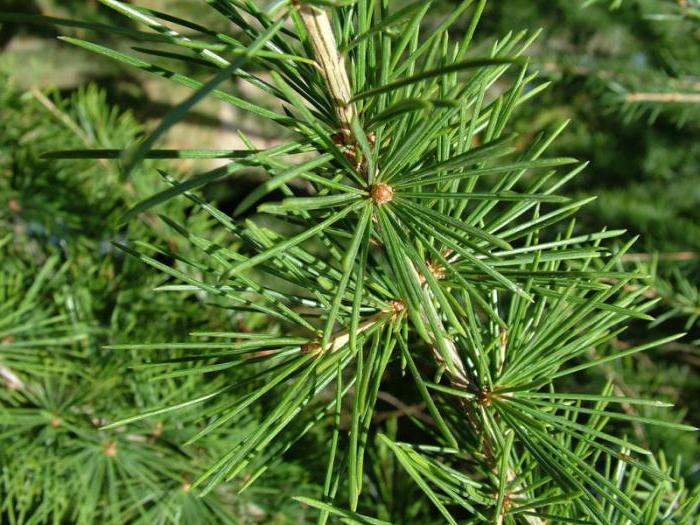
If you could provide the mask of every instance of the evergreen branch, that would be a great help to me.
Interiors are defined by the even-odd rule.
[[[451,385],[458,390],[468,389],[474,383],[468,376],[456,346],[449,337],[438,336],[438,333],[445,333],[445,329],[433,305],[432,298],[421,302],[421,314],[424,324],[430,324],[431,319],[435,324],[435,329],[430,331],[431,345],[435,359],[439,367],[446,366]],[[354,108],[347,110],[349,94],[349,84],[343,61],[328,59],[336,55],[334,39],[312,36],[318,62],[328,85],[340,119],[344,126],[354,118]],[[373,96],[410,83],[422,80],[454,70],[462,69],[462,64],[451,69],[447,68],[435,73],[429,72],[416,77],[409,81],[403,81],[356,96],[352,100]],[[311,34],[319,27],[325,28],[325,32],[332,35],[327,15],[322,10],[316,9],[313,24],[307,19],[305,20],[307,29]],[[372,195],[376,205],[380,206],[393,199],[393,190],[386,186],[374,185]],[[423,283],[423,294],[427,293],[429,279],[435,279],[427,273],[419,273],[413,261],[405,260],[414,281]],[[511,484],[517,475],[506,465],[504,474],[503,483]],[[501,61],[474,62],[464,63],[469,67],[508,63]],[[536,516],[526,516],[526,521],[532,525],[544,523]],[[441,508],[441,512],[452,522],[452,518],[433,496],[433,501]],[[497,512],[499,524],[503,518],[502,512]],[[335,341],[344,342],[344,334]],[[320,351],[321,347],[319,344],[314,350]],[[421,485],[426,491],[428,485]],[[386,198],[382,192],[387,192]],[[506,244],[506,249],[512,248]],[[330,348],[335,348],[335,342]]]
[[[0,417],[1,437],[11,442],[11,453],[30,442],[57,443],[67,462],[87,470],[70,489],[86,496],[73,521],[88,523],[104,516],[115,522],[183,515],[196,522],[227,522],[227,513],[208,506],[235,476],[243,477],[235,501],[286,465],[278,459],[303,439],[328,443],[321,466],[308,460],[303,470],[323,469],[322,499],[296,499],[318,510],[321,525],[331,518],[366,523],[472,520],[500,524],[566,522],[620,525],[629,521],[681,520],[692,515],[699,502],[690,492],[672,488],[671,470],[645,448],[627,440],[626,428],[694,431],[681,421],[650,417],[645,411],[669,404],[628,396],[610,382],[598,393],[568,391],[571,382],[587,375],[608,375],[612,362],[676,340],[663,334],[653,343],[620,341],[630,319],[648,319],[662,292],[644,285],[652,271],[629,272],[623,265],[634,239],[611,249],[624,230],[583,232],[571,217],[592,198],[561,198],[562,188],[586,167],[570,158],[544,155],[565,125],[517,142],[505,130],[515,111],[542,89],[524,63],[510,71],[536,34],[511,32],[471,60],[467,54],[486,1],[463,0],[426,34],[423,29],[430,2],[418,2],[392,12],[390,2],[275,2],[264,9],[249,1],[211,0],[212,14],[239,28],[230,36],[202,24],[117,0],[101,2],[153,32],[151,40],[172,47],[145,52],[197,72],[218,71],[206,84],[121,52],[74,38],[73,44],[196,90],[143,144],[126,150],[127,169],[147,158],[229,158],[227,165],[178,182],[159,169],[169,187],[132,206],[127,216],[166,204],[162,216],[148,216],[156,237],[143,233],[144,221],[126,225],[130,240],[115,244],[164,276],[154,283],[156,291],[177,291],[183,298],[163,318],[191,307],[202,312],[191,320],[198,327],[216,310],[222,319],[193,334],[190,343],[153,336],[137,306],[158,301],[162,293],[124,291],[111,318],[127,317],[144,331],[123,337],[117,322],[97,381],[110,400],[123,390],[118,407],[127,418],[103,417],[107,402],[94,406],[88,388],[70,376],[58,380],[65,390],[39,384],[0,396],[14,406]],[[242,134],[247,150],[151,150],[155,140],[200,99],[216,98],[289,130],[295,139],[270,149],[257,148]],[[52,331],[53,317],[35,322],[30,299],[0,303],[0,337],[31,331],[32,337],[0,345],[0,378],[77,373],[74,357],[42,350],[83,340]],[[252,166],[269,177],[236,197],[232,214],[205,201],[195,190]],[[110,142],[93,150],[66,151],[66,145],[51,146],[46,159],[125,158]],[[184,497],[199,486],[207,509],[189,514],[161,489],[165,479]],[[253,86],[262,96],[253,104],[217,89],[231,75]],[[694,288],[682,284],[667,315],[693,315]],[[23,488],[40,484],[0,480],[0,494],[23,512],[34,504],[15,503]],[[465,33],[453,46],[447,32],[470,5],[474,11]],[[401,407],[393,419],[375,411],[382,399]],[[58,521],[74,519],[41,503],[36,507]],[[185,457],[181,445],[195,443],[205,451]],[[49,266],[32,287],[29,296],[38,296]],[[135,376],[117,377],[112,367],[127,368]],[[397,442],[396,436],[418,436],[420,443]],[[155,334],[173,331],[170,324],[156,324]],[[407,371],[413,381],[407,388],[398,377]],[[140,31],[118,33],[147,41]]]

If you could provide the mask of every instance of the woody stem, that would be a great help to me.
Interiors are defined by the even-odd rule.
[[[328,16],[324,10],[310,5],[302,5],[299,9],[302,20],[309,35],[318,67],[325,80],[337,114],[346,143],[354,142],[351,131],[351,124],[357,113],[355,105],[351,102],[352,98],[350,84],[345,67],[344,57],[338,53],[337,45]],[[438,348],[434,335],[432,335],[432,346],[434,358],[438,364],[446,366],[450,382],[457,388],[463,389],[472,383],[454,342],[448,337],[444,338],[447,356],[452,363],[447,363]],[[436,320],[437,328],[445,333],[439,316],[428,296],[426,303],[431,310],[427,312],[422,307],[421,316],[425,319],[428,313]],[[346,343],[350,333],[343,332],[333,337],[330,344],[330,349],[336,349]],[[376,315],[359,326],[364,331],[377,322]],[[418,281],[420,273],[412,262],[407,260],[408,267]],[[538,518],[527,516],[528,524],[540,525],[544,523]],[[515,479],[515,473],[508,471],[508,481]]]
[[[303,22],[308,33],[318,67],[325,80],[335,108],[341,127],[341,131],[347,140],[351,138],[351,124],[356,115],[356,106],[351,100],[351,91],[350,84],[345,67],[344,57],[337,52],[337,45],[328,16],[322,9],[309,5],[303,5],[298,9]]]

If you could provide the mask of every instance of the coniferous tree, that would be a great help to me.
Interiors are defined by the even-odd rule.
[[[143,356],[137,370],[122,380],[134,384],[133,416],[101,422],[104,434],[120,436],[102,443],[85,487],[92,497],[72,511],[75,521],[90,522],[104,485],[114,522],[132,514],[149,521],[166,503],[133,498],[132,479],[138,478],[158,493],[156,474],[177,480],[171,469],[199,473],[186,487],[209,499],[234,478],[243,478],[242,493],[267,471],[281,468],[277,459],[321,429],[328,431],[320,493],[297,499],[318,511],[320,523],[336,518],[359,523],[449,522],[532,523],[580,521],[588,523],[693,522],[699,496],[679,484],[678,470],[630,437],[630,427],[653,425],[686,431],[693,427],[638,412],[665,404],[618,393],[612,379],[597,392],[581,392],[576,379],[617,360],[678,339],[681,334],[622,348],[617,344],[631,319],[646,319],[659,297],[649,297],[644,274],[622,264],[635,240],[615,243],[623,231],[582,229],[571,217],[591,200],[566,197],[564,190],[586,167],[572,158],[545,155],[565,126],[559,125],[524,140],[508,132],[512,114],[533,103],[544,88],[523,57],[536,34],[511,32],[488,46],[473,40],[486,1],[464,1],[434,28],[421,24],[431,5],[423,0],[396,9],[390,2],[276,2],[264,9],[251,2],[224,0],[207,3],[238,28],[234,35],[213,31],[197,23],[115,0],[100,1],[150,30],[130,30],[125,36],[150,42],[144,58],[80,38],[63,40],[195,90],[140,142],[122,150],[99,143],[48,153],[47,159],[120,159],[125,174],[135,174],[148,158],[230,158],[226,165],[179,181],[161,167],[160,174],[170,186],[133,206],[121,221],[138,224],[137,215],[152,217],[156,236],[138,227],[116,246],[170,278],[159,290],[171,293],[170,307],[211,303],[238,316],[260,320],[259,329],[205,331],[186,341],[116,341],[111,351]],[[270,122],[287,141],[262,150],[243,135],[246,150],[158,150],[155,143],[204,97],[216,97]],[[210,204],[197,190],[255,166],[269,175],[227,213]],[[375,408],[384,385],[426,408],[423,416],[382,425]],[[141,445],[152,438],[154,447],[202,446],[206,455],[176,467],[167,452]],[[433,512],[391,504],[410,490],[387,473],[411,480]],[[225,88],[230,79],[256,87],[261,99],[241,99]],[[193,63],[218,71],[206,81],[196,80],[177,69]],[[162,443],[150,421],[181,430]],[[10,407],[4,421],[17,436],[18,412]],[[455,39],[447,31],[462,16],[467,29]],[[13,508],[19,483],[13,478],[5,486]],[[185,510],[173,510],[162,520],[182,521]],[[71,396],[81,407],[95,390]],[[46,501],[68,507],[65,494]],[[120,458],[126,470],[115,470],[110,458]],[[51,412],[34,399],[41,417]]]

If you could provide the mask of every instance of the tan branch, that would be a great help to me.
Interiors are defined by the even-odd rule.
[[[435,334],[430,334],[434,358],[442,366],[446,366],[448,374],[448,378],[455,388],[464,389],[471,383],[461,358],[454,342],[450,338],[446,337],[444,339],[446,350],[451,363],[445,363],[444,357],[440,351]],[[428,312],[422,311],[421,316],[427,321],[427,315],[429,312],[436,322],[438,329],[445,332],[442,322],[432,301],[428,296],[425,302],[431,310]],[[424,281],[422,293],[427,294],[427,284],[424,277],[422,277],[413,264],[408,259],[406,260],[409,270],[411,271],[418,282]]]
[[[349,343],[350,339],[350,330],[345,330],[331,336],[326,347],[325,352],[321,342],[315,341],[307,343],[301,347],[301,353],[318,355],[327,352],[332,353],[338,351]],[[355,332],[357,336],[379,323],[391,319],[393,312],[382,311],[376,314],[359,324]]]
[[[642,92],[628,93],[624,98],[626,102],[636,103],[643,102],[677,103],[700,103],[700,93],[688,93],[676,92],[664,93]]]
[[[7,388],[11,390],[21,390],[25,388],[25,385],[21,379],[8,367],[4,365],[0,364],[0,377],[4,382]]]
[[[341,131],[347,138],[351,137],[351,124],[356,114],[355,104],[351,102],[351,90],[343,56],[338,53],[336,42],[328,16],[322,9],[308,5],[303,5],[299,9],[302,20],[309,35],[318,67],[325,80],[336,110],[337,115],[341,125]]]
[[[397,410],[388,412],[381,412],[376,414],[373,419],[377,423],[389,418],[394,417],[413,416],[430,425],[434,425],[434,422],[431,417],[424,413],[424,410],[426,406],[425,401],[416,405],[407,405],[390,393],[379,391],[377,397],[387,403],[392,405],[397,408]]]
[[[648,261],[656,258],[660,260],[679,261],[684,261],[693,260],[698,258],[698,253],[690,251],[685,251],[681,252],[675,252],[654,254],[648,253],[633,253],[622,255],[622,261],[630,261],[634,262],[639,261]]]

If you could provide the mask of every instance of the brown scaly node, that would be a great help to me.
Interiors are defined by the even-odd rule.
[[[161,421],[157,421],[154,426],[151,433],[151,437],[156,438],[156,439],[160,437],[162,433],[163,429],[163,424]]]
[[[359,171],[362,166],[362,159],[358,158],[357,151],[356,147],[353,145],[345,146],[344,155],[349,162],[355,167],[355,169]]]
[[[445,277],[446,271],[444,267],[440,264],[432,260],[427,260],[426,263],[427,268],[436,280],[440,280]],[[419,283],[422,285],[426,282],[426,277],[422,274],[418,276]]]
[[[513,503],[513,495],[509,489],[504,492],[504,497],[502,509],[502,516],[512,507]],[[494,499],[497,499],[499,495],[499,491],[493,492]]]
[[[402,315],[406,311],[406,306],[404,302],[400,300],[392,300],[388,302],[391,308],[389,312],[392,320],[396,319]]]
[[[341,132],[335,133],[332,137],[335,144],[340,147],[345,146],[353,146],[353,139],[350,130],[344,130]],[[376,139],[376,134],[373,132],[369,132],[366,136],[367,142],[370,146],[374,146]]]
[[[631,456],[622,452],[617,452],[617,456],[624,461],[629,462],[633,462],[634,460],[635,459]]]
[[[346,133],[342,132],[338,132],[334,134],[331,137],[333,141],[339,148],[344,146],[351,145],[349,141],[349,137]]]
[[[356,147],[352,142],[352,137],[349,129],[345,132],[337,133],[332,138],[337,147],[342,150],[345,157],[355,168],[359,172],[363,171],[364,164],[363,159],[358,155],[358,151]]]
[[[434,261],[430,260],[426,263],[428,268],[432,274],[437,280],[442,280],[445,276],[446,270],[442,265]]]
[[[394,192],[392,187],[384,183],[378,183],[371,186],[370,191],[370,196],[376,205],[383,205],[389,203],[393,198]]]
[[[61,423],[61,419],[56,416],[52,416],[51,421],[50,419],[49,425],[50,427],[55,429],[59,427]]]
[[[503,514],[504,514],[509,511],[513,504],[511,491],[507,491],[504,493],[504,497],[502,509]],[[497,494],[496,497],[498,496]]]
[[[487,386],[483,386],[479,391],[478,398],[478,403],[483,406],[490,407],[492,402],[491,394],[492,394],[491,390]]]
[[[115,457],[117,453],[117,446],[116,442],[112,441],[108,441],[108,442],[104,444],[103,449],[104,454],[109,457]]]
[[[300,353],[305,354],[311,354],[315,355],[321,352],[321,343],[314,341],[302,345],[300,349]]]

